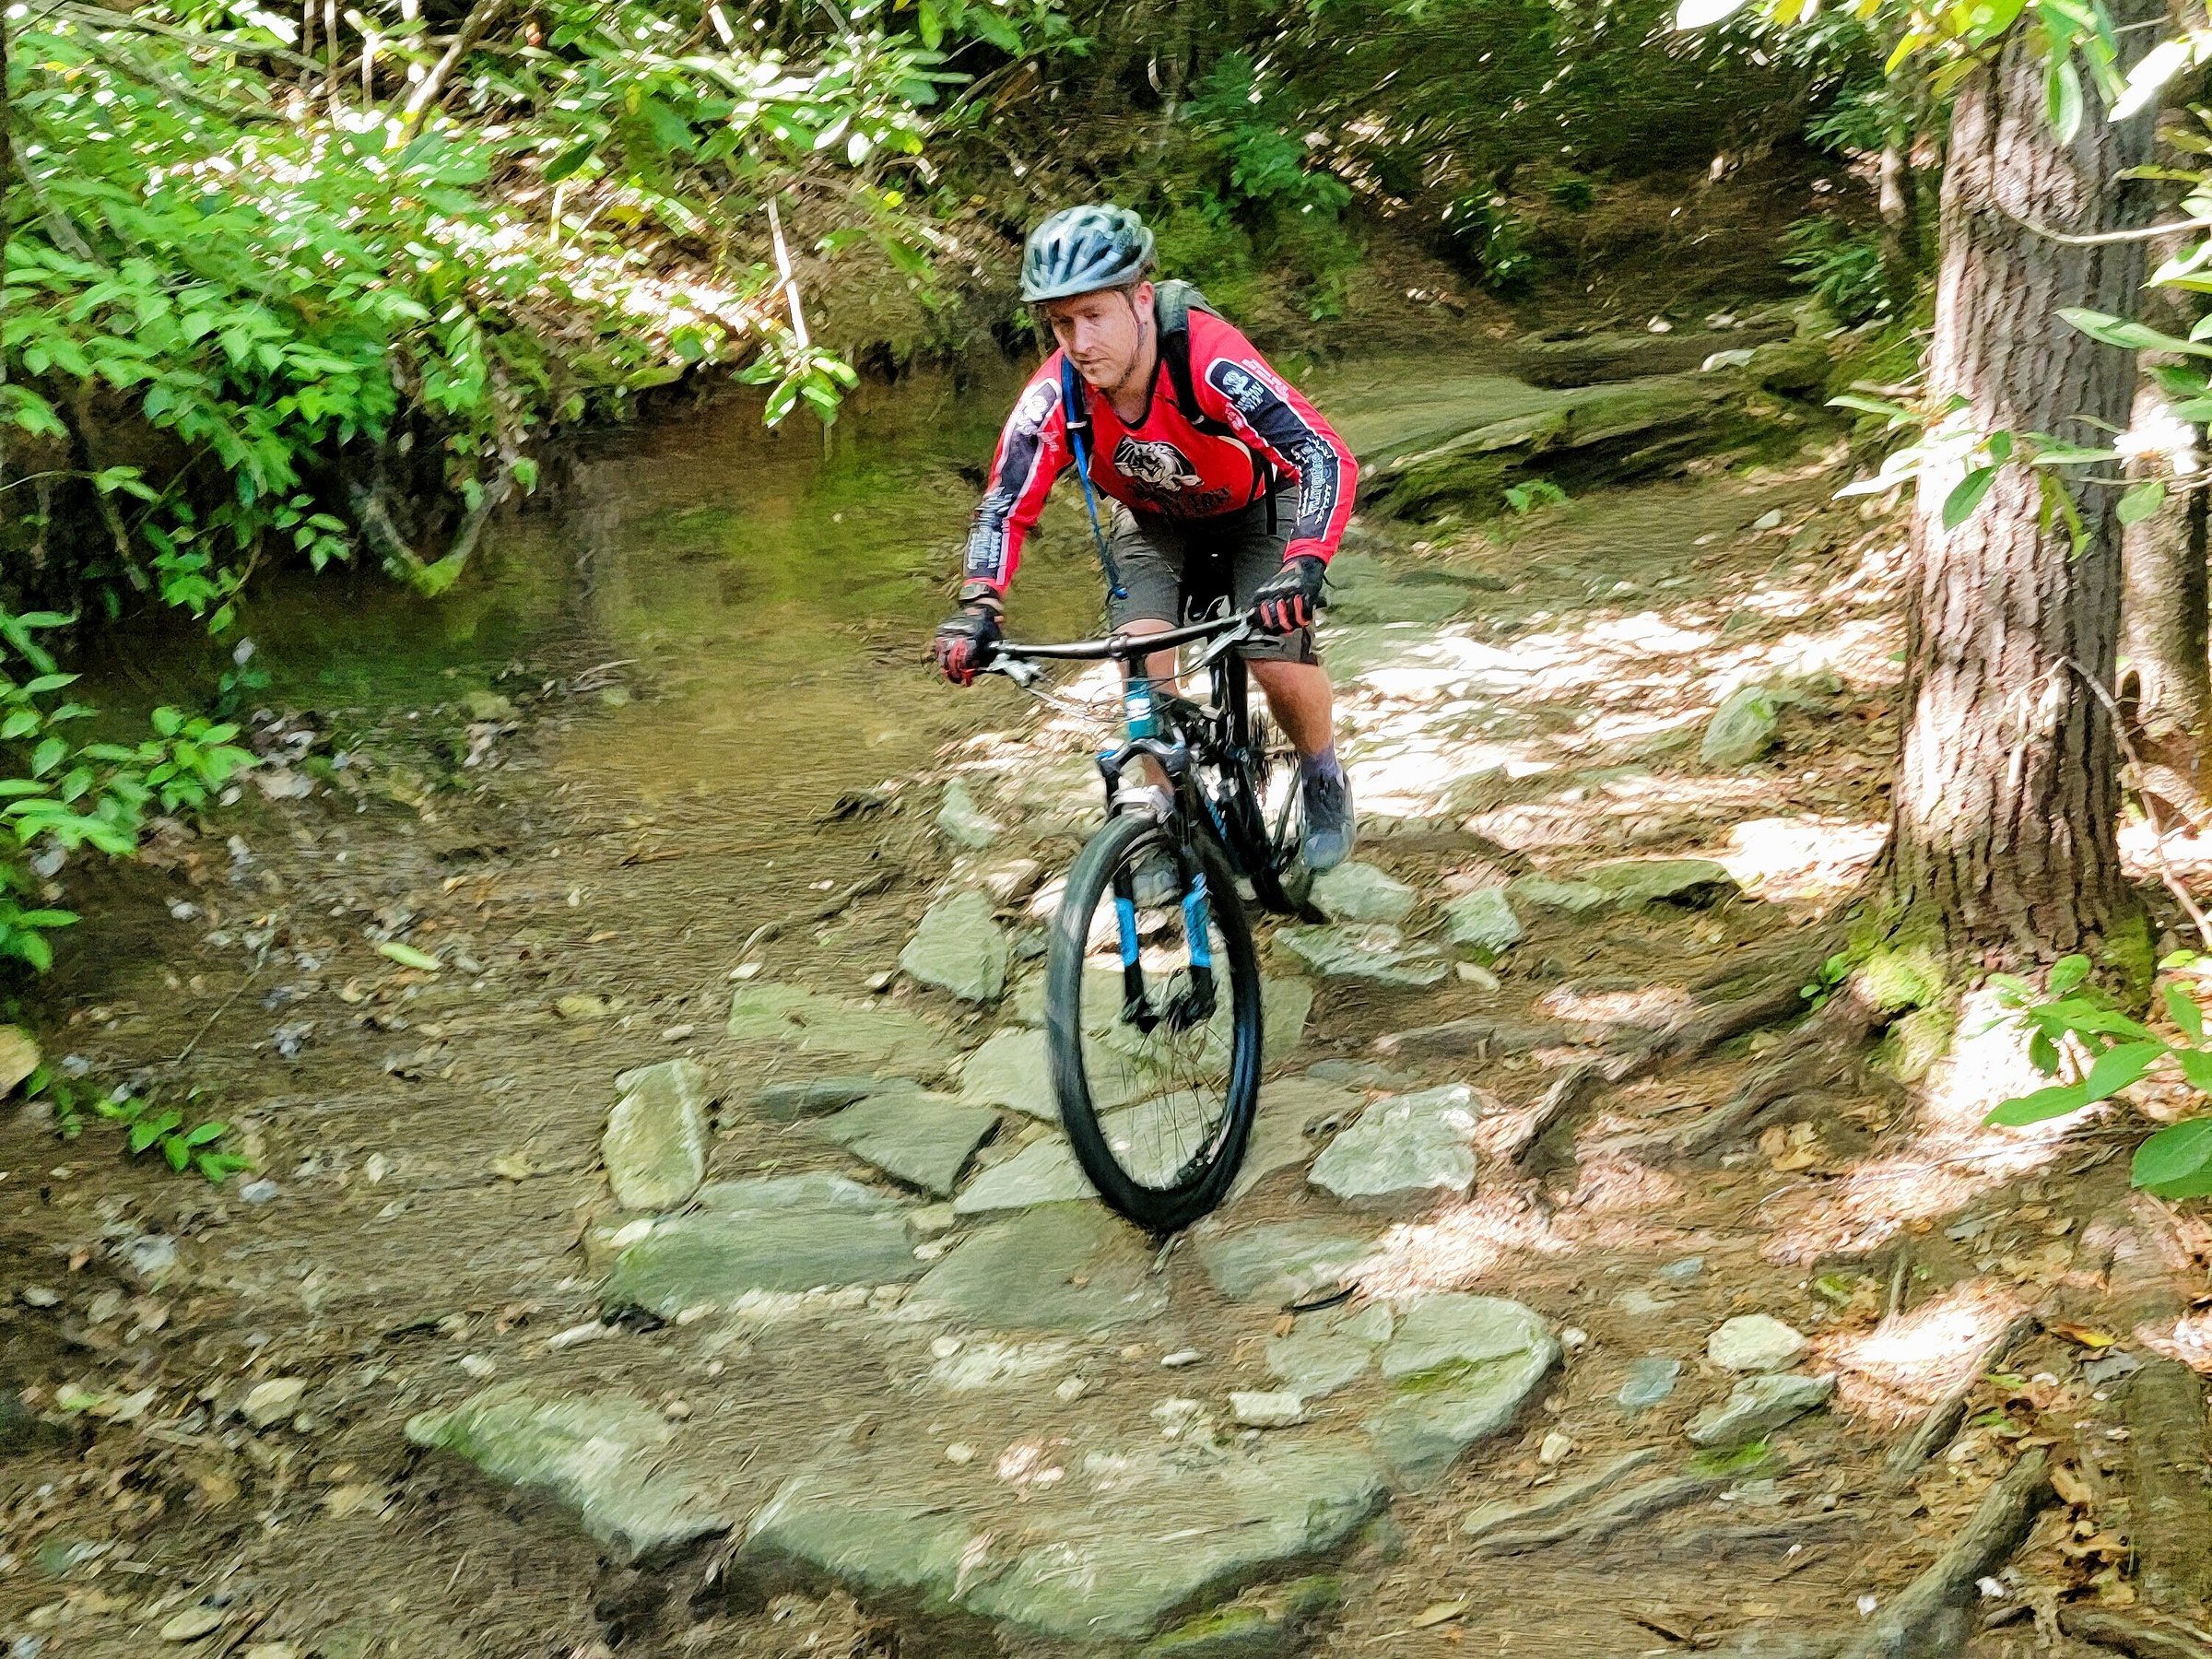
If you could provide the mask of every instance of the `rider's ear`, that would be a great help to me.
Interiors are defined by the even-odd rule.
[[[1141,317],[1151,314],[1155,291],[1153,282],[1144,279],[1126,290],[1133,310]]]

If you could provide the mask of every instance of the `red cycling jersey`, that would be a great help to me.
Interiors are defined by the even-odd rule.
[[[1234,514],[1262,499],[1278,479],[1296,479],[1299,499],[1284,557],[1333,557],[1351,511],[1358,468],[1347,447],[1303,395],[1277,374],[1232,324],[1194,307],[1188,318],[1195,412],[1180,409],[1172,381],[1157,364],[1144,415],[1135,423],[1124,423],[1108,400],[1077,376],[1071,378],[1092,422],[1088,448],[1092,486],[1141,515],[1183,522]],[[1023,539],[1037,522],[1053,482],[1074,461],[1062,395],[1062,353],[1055,350],[1028,383],[1003,431],[985,493],[973,517],[965,562],[965,579],[1003,594],[1018,569]]]

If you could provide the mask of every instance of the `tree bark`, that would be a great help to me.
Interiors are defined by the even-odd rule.
[[[2203,825],[2208,814],[2205,790],[2207,758],[2212,755],[2212,665],[2207,660],[2206,503],[2203,489],[2171,489],[2158,512],[2123,530],[2124,597],[2119,684],[2142,772],[2137,787],[2164,811],[2159,823]],[[2130,429],[2156,445],[2129,464],[2129,476],[2161,477],[2197,462],[2203,433],[2178,419],[2153,370],[2171,357],[2146,352],[2140,361]],[[2193,306],[2178,289],[2147,289],[2141,309],[2147,323],[2167,334],[2186,336],[2195,320]],[[2163,239],[2149,249],[2150,260],[2175,253],[2179,239]]]
[[[2119,629],[2120,571],[2115,492],[2107,486],[2067,483],[2085,533],[2079,552],[2039,488],[2050,469],[2000,465],[1980,507],[1953,531],[1943,528],[1943,508],[1964,468],[1930,465],[1918,486],[1909,564],[1906,711],[1885,879],[1894,924],[1992,965],[2030,965],[2096,945],[2134,916],[2114,842],[2119,799],[2114,727],[2085,676],[2110,689]],[[2092,439],[2091,420],[2125,425],[2136,382],[2132,355],[2094,342],[2055,316],[2062,306],[2129,313],[2145,273],[2140,241],[2077,246],[2050,241],[2021,221],[2078,234],[2139,226],[2147,203],[2120,174],[2150,159],[2151,117],[2110,124],[2095,93],[2073,142],[2062,146],[2045,113],[2044,66],[2017,29],[1994,63],[1978,66],[1959,89],[1942,193],[1942,253],[1928,382],[1933,399],[1960,396],[1976,429]],[[2151,0],[2121,0],[2114,16],[2124,25],[2164,15]],[[2122,35],[2139,53],[2142,29]]]

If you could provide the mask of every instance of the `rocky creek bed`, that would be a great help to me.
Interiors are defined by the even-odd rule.
[[[2161,1501],[2128,1403],[2194,1376],[2140,1334],[2166,1280],[2124,1204],[2115,1142],[2017,1139],[1942,1125],[1888,1075],[1818,1084],[1696,1150],[1669,1135],[1728,1100],[1764,1038],[1600,1089],[1594,1067],[1682,1018],[1701,987],[1815,919],[1871,855],[1889,727],[1891,530],[1831,506],[1829,439],[1758,467],[1687,464],[1685,397],[1759,419],[1756,359],[1621,383],[1657,435],[1632,470],[1673,474],[1475,534],[1450,522],[1363,527],[1327,629],[1368,839],[1316,894],[1325,919],[1268,930],[1268,1071],[1250,1168],[1222,1211],[1163,1248],[1096,1204],[1052,1121],[1037,966],[1054,886],[1094,811],[1087,721],[932,688],[912,659],[926,591],[908,586],[829,686],[699,653],[732,594],[651,607],[699,559],[594,572],[601,607],[489,691],[435,709],[476,759],[437,790],[420,786],[404,716],[361,736],[357,764],[126,878],[39,1030],[94,1076],[217,1083],[261,1175],[217,1192],[167,1180],[20,1113],[0,1132],[6,1288],[0,1627],[15,1655],[557,1655],[1523,1653],[2063,1652],[2099,1618],[2149,1629],[2149,1566],[2200,1596],[2203,1569],[2139,1522]],[[1599,431],[1593,394],[1524,387],[1481,371],[1426,398],[1344,395],[1378,477],[1437,481],[1520,398],[1526,455]],[[782,783],[726,773],[720,701],[775,696],[851,705]],[[700,500],[728,481],[677,441]],[[2186,1433],[2156,1441],[2158,1467],[2189,1466]],[[432,972],[378,951],[398,938],[438,958]],[[641,770],[641,741],[699,758]]]

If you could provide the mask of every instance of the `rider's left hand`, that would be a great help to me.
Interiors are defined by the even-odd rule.
[[[1268,633],[1288,634],[1313,623],[1325,578],[1326,561],[1313,556],[1302,555],[1288,559],[1280,571],[1253,594],[1250,615],[1254,626]]]

